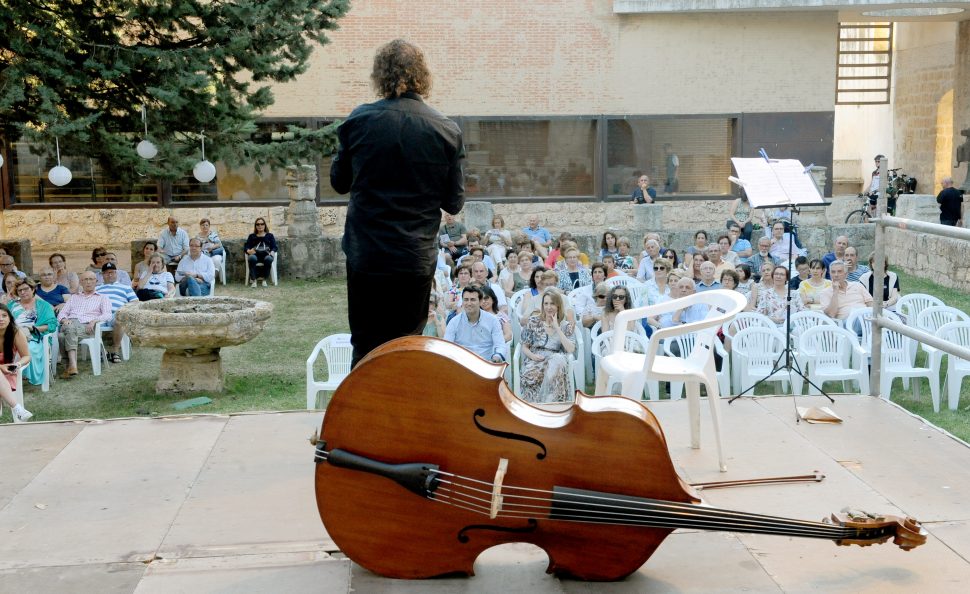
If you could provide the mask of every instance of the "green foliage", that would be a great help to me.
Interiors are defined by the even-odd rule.
[[[311,159],[334,146],[333,127],[317,130],[293,130],[292,138],[270,144],[254,143],[255,120],[274,100],[269,84],[292,81],[305,71],[314,46],[329,43],[326,34],[349,9],[349,0],[43,0],[4,0],[0,16],[0,137],[32,141],[52,152],[55,136],[60,138],[62,152],[92,157],[121,180],[132,181],[143,175],[170,180],[185,176],[199,158],[199,132],[205,130],[207,159],[224,161],[231,166],[254,162],[277,167]],[[144,134],[140,106],[148,107],[149,137],[159,149],[159,155],[149,162],[139,158],[134,147]]]

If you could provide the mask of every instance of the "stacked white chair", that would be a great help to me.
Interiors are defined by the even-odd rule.
[[[808,376],[809,357],[802,350],[800,343],[800,338],[807,329],[822,326],[834,326],[838,327],[838,324],[831,318],[818,311],[805,310],[791,314],[791,335],[792,347],[796,349],[795,358],[799,368],[804,375]]]
[[[947,387],[948,406],[949,410],[957,410],[959,402],[963,379],[970,374],[970,361],[949,355],[947,359],[946,388]],[[965,348],[970,348],[970,322],[966,321],[950,322],[940,328],[938,334],[941,339]]]
[[[785,335],[776,329],[753,326],[737,332],[732,341],[732,352],[737,355],[736,362],[740,384],[739,394],[749,390],[757,381],[781,382],[783,391],[787,392],[789,383],[795,384],[796,392],[801,392],[801,379],[797,374],[791,373],[785,368],[775,369],[777,363],[783,363],[783,351],[785,347]]]
[[[938,336],[941,328],[945,325],[953,322],[970,321],[970,317],[964,312],[953,307],[945,306],[931,306],[922,310],[916,320],[916,327],[925,332]],[[921,348],[927,353],[929,367],[940,369],[944,352],[929,345],[920,343]],[[911,363],[915,365],[916,348],[913,348],[911,354]]]
[[[350,334],[340,333],[328,336],[317,343],[306,363],[307,377],[307,410],[317,409],[317,396],[320,391],[334,391],[350,373],[353,353]],[[327,361],[328,377],[326,381],[315,380],[314,366],[321,352]]]
[[[650,338],[646,354],[624,351],[626,341],[611,341],[611,352],[599,360],[596,394],[606,394],[614,381],[622,383],[622,395],[638,401],[648,380],[658,381],[685,382],[690,420],[691,446],[696,449],[700,447],[700,383],[704,383],[707,391],[718,454],[719,469],[726,471],[720,435],[719,401],[720,397],[713,353],[718,328],[743,310],[747,303],[744,296],[734,291],[713,290],[650,306],[627,310],[619,313],[615,322],[614,332],[627,332],[631,322],[637,325],[644,318],[672,312],[696,304],[706,304],[709,308],[707,316],[700,321],[656,330]],[[688,333],[696,333],[693,350],[685,358],[661,355],[660,342]]]
[[[864,349],[858,344],[856,335],[852,332],[833,324],[819,324],[804,331],[799,338],[799,352],[807,363],[806,374],[810,381],[809,394],[815,395],[819,394],[824,382],[852,380],[858,382],[862,394],[869,394],[869,373]]]
[[[750,327],[760,327],[772,329],[776,329],[776,324],[770,320],[767,316],[756,312],[741,312],[732,320],[728,321],[722,325],[722,332],[726,342],[730,341],[738,331]],[[732,348],[731,355],[732,359],[731,364],[731,375],[732,393],[736,394],[740,393],[740,379],[739,372],[741,363]]]
[[[56,367],[59,354],[58,332],[52,332],[43,336],[43,347],[44,365],[45,373],[41,388],[43,392],[48,392],[56,374]]]
[[[940,358],[929,363],[937,366],[916,366],[911,363],[910,354],[914,346],[915,341],[897,332],[884,328],[882,332],[880,382],[880,396],[885,399],[890,399],[892,383],[895,378],[926,378],[930,387],[934,410],[939,411],[940,385],[939,375],[940,369]]]

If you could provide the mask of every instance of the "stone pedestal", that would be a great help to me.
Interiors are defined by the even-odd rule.
[[[642,235],[647,232],[656,232],[663,229],[663,205],[654,203],[655,204],[636,204],[632,206],[633,212],[633,229],[639,234],[639,238],[642,239]],[[635,238],[630,238],[634,243],[634,249],[640,248],[640,242]]]
[[[334,255],[325,253],[332,243],[326,241],[320,228],[315,196],[317,179],[315,167],[307,165],[287,167],[287,184],[290,200],[286,216],[288,241],[284,244],[280,241],[280,267],[285,262],[288,277],[302,279],[321,278],[333,272]]]
[[[159,377],[156,383],[156,393],[222,392],[224,388],[224,379],[219,348],[182,350],[167,350],[163,353]]]
[[[467,229],[476,228],[483,233],[492,228],[491,224],[494,212],[491,202],[479,201],[469,201],[464,204],[462,221]]]

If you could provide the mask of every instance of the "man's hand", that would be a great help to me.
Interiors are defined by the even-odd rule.
[[[91,321],[85,325],[87,331],[93,333],[95,328],[96,323],[95,321]]]

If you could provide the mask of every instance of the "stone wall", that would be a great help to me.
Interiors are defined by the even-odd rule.
[[[959,133],[964,129],[970,129],[970,20],[966,20],[959,23],[956,50],[954,85],[953,118],[954,122],[953,131],[953,146],[959,146],[968,140]],[[964,162],[958,168],[954,169],[953,177],[958,186],[966,181],[970,190],[970,177],[968,173],[970,169],[970,164]]]

